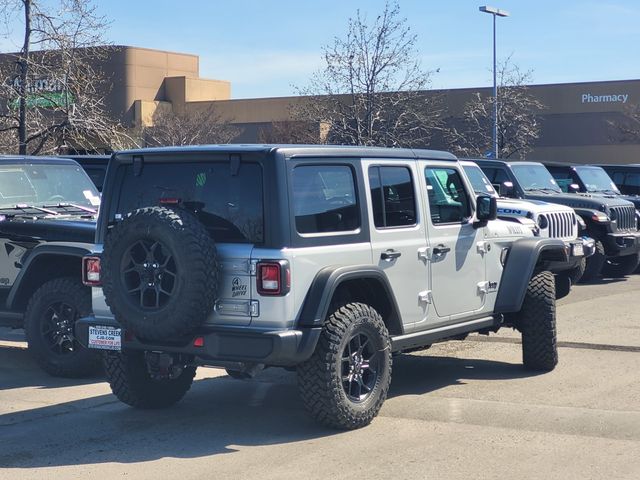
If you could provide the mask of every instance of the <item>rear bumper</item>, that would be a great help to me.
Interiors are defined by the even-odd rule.
[[[202,329],[189,336],[168,343],[150,342],[139,339],[123,330],[122,337],[122,350],[140,350],[188,355],[195,357],[198,363],[212,365],[222,365],[232,362],[263,364],[269,366],[293,366],[305,361],[313,354],[321,332],[321,327],[291,330],[257,331],[255,329],[218,327]],[[75,336],[81,345],[88,347],[89,326],[103,326],[120,328],[115,320],[96,319],[93,315],[77,320],[75,327]],[[201,346],[194,346],[195,339],[201,339]]]

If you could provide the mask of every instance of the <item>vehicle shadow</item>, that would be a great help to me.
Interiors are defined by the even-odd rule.
[[[50,376],[39,367],[26,349],[6,346],[0,346],[0,391],[28,387],[35,387],[49,389],[67,387],[78,385],[85,385],[104,381],[104,375],[101,371],[90,377],[78,379],[61,378]]]
[[[540,373],[524,369],[523,365],[490,360],[478,359],[468,359],[444,356],[408,355],[401,355],[394,358],[392,383],[389,394],[389,399],[396,396],[426,394],[453,385],[463,385],[471,380],[504,380],[524,378],[540,375]]]
[[[198,458],[231,453],[245,446],[260,446],[299,442],[342,433],[318,426],[305,411],[298,395],[295,373],[279,369],[268,369],[252,381],[233,380],[226,375],[198,380],[183,401],[165,410],[135,410],[121,403],[110,394],[0,416],[0,428],[5,446],[0,454],[0,468],[22,468],[98,464],[110,462],[131,463],[151,461],[166,457],[175,458]],[[428,393],[451,385],[464,384],[466,379],[482,379],[491,380],[519,378],[529,375],[521,366],[484,360],[406,355],[396,357],[390,400],[397,396]],[[61,437],[65,439],[63,450],[59,445]]]

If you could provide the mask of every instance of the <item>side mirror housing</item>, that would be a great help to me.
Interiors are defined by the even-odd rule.
[[[577,184],[573,183],[568,185],[568,192],[571,193],[578,193],[580,190],[580,186]]]
[[[474,227],[477,228],[486,225],[489,220],[495,220],[497,217],[497,198],[484,195],[481,195],[476,198],[476,220],[474,223]]]
[[[513,182],[509,181],[505,181],[500,184],[499,188],[499,192],[500,196],[507,197],[513,197],[514,195],[514,187]]]

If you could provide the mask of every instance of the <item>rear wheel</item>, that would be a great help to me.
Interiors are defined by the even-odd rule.
[[[633,254],[624,256],[607,259],[603,267],[602,274],[607,277],[617,278],[626,276],[632,274],[637,269],[640,262],[640,254]]]
[[[315,351],[311,358],[297,367],[298,379],[301,396],[306,408],[317,421],[327,426],[342,429],[355,429],[368,425],[378,413],[387,395],[391,379],[391,367],[392,363],[390,339],[385,324],[377,311],[368,305],[360,303],[350,303],[335,310],[326,321]]]
[[[554,369],[558,362],[556,323],[555,292],[554,275],[546,270],[537,274],[530,280],[517,323],[518,327],[522,334],[523,365],[528,369],[535,370],[550,371]]]
[[[581,282],[588,282],[593,280],[600,275],[606,260],[604,245],[601,241],[596,241],[594,254],[586,259],[586,266],[581,278]]]
[[[76,320],[91,313],[91,292],[73,277],[64,277],[48,281],[39,288],[30,299],[25,314],[24,325],[29,351],[42,369],[53,376],[75,378],[88,376],[97,372],[100,366],[99,355],[82,347],[74,337],[74,327]]]
[[[196,367],[186,366],[173,370],[171,376],[154,377],[150,374],[143,350],[130,352],[108,352],[104,354],[104,365],[106,374],[113,393],[124,403],[137,408],[146,409],[155,409],[168,407],[180,401],[191,387],[196,371]]]

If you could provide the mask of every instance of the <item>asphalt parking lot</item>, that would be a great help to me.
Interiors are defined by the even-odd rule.
[[[576,287],[569,297],[558,302],[560,365],[550,374],[534,375],[521,368],[518,336],[507,330],[490,337],[474,337],[471,341],[442,343],[424,352],[396,357],[390,397],[370,427],[351,432],[337,432],[318,427],[305,413],[296,391],[295,374],[278,369],[268,370],[252,381],[232,380],[220,370],[201,369],[191,391],[181,403],[164,411],[136,411],[115,400],[102,378],[73,381],[52,378],[41,372],[27,355],[19,333],[0,329],[0,479],[176,478],[187,479],[231,478],[292,479],[309,478],[388,478],[487,479],[491,478],[640,479],[640,316],[637,308],[640,275],[621,280],[602,280],[595,284]]]

